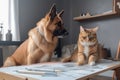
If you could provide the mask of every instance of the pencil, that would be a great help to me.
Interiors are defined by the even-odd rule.
[[[32,68],[34,69],[29,68],[25,68],[26,70],[31,71],[37,71],[50,72],[63,72],[61,70],[57,69],[38,69]]]
[[[28,74],[39,75],[43,75],[47,72],[42,72],[38,71],[40,72],[32,71],[20,70],[16,70],[16,72],[24,74]]]

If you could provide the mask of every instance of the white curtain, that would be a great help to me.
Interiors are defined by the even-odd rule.
[[[11,13],[9,13],[11,17],[9,17],[10,19],[9,23],[10,21],[10,28],[12,32],[13,38],[12,40],[15,41],[19,41],[20,39],[19,26],[19,22],[18,24],[19,20],[19,13],[18,15],[19,11],[18,8],[19,10],[18,5],[18,0],[10,0],[10,4],[9,2],[10,8],[9,6],[10,10],[9,8],[10,12]]]
[[[0,23],[3,23],[3,32],[2,30],[3,36],[3,40],[6,40],[6,36],[5,36],[9,29],[10,31],[11,29],[12,35],[12,41],[19,41],[20,39],[19,26],[19,22],[18,24],[19,20],[19,11],[18,4],[18,0],[0,0],[0,10],[1,14],[0,15]]]

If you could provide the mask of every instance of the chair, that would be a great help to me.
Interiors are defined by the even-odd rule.
[[[113,75],[112,80],[116,80],[116,76],[119,80],[120,78],[120,68],[118,68],[114,70],[114,74]],[[120,40],[119,42],[116,55],[115,60],[120,60]]]
[[[120,60],[120,40],[118,46],[118,47],[115,59],[118,60]]]

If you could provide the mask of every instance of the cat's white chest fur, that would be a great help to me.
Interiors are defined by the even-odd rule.
[[[84,46],[84,54],[87,58],[88,57],[89,51],[89,46]]]
[[[80,42],[81,45],[84,46],[84,54],[87,58],[89,54],[89,46],[94,45],[96,43],[94,42]]]

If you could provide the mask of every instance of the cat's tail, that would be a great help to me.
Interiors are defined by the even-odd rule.
[[[71,57],[72,56],[61,59],[61,62],[70,62],[71,61]]]

